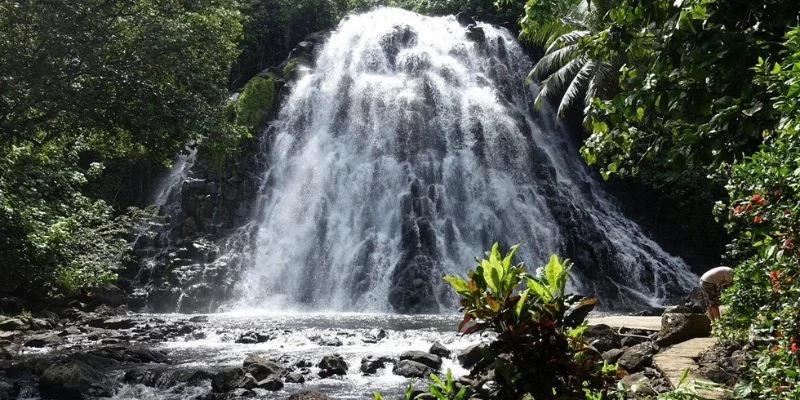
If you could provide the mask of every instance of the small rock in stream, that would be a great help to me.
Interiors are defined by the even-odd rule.
[[[436,371],[424,364],[411,360],[406,359],[402,360],[395,364],[392,372],[396,375],[402,376],[408,378],[425,378]]]
[[[189,319],[190,322],[199,323],[204,323],[209,321],[209,320],[208,316],[204,315],[196,315],[198,316],[194,316]]]
[[[338,355],[328,355],[323,357],[323,359],[316,365],[320,368],[319,377],[324,378],[329,377],[335,375],[345,375],[349,367],[342,357]]]
[[[442,365],[442,360],[439,356],[432,354],[420,351],[408,351],[400,355],[400,360],[411,360],[425,365],[437,371]]]
[[[429,350],[429,353],[436,355],[442,358],[449,358],[451,355],[451,351],[439,342],[435,342],[431,347]]]
[[[322,393],[310,391],[306,391],[297,393],[290,396],[287,400],[331,400],[328,396]]]

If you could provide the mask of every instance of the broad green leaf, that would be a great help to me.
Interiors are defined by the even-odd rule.
[[[560,261],[556,255],[552,255],[548,263],[545,267],[545,278],[551,293],[555,295],[558,287],[560,276],[563,272],[564,268]]]
[[[510,268],[511,264],[516,253],[520,246],[519,244],[512,246],[506,256],[503,260],[503,268],[507,270]]]
[[[515,310],[515,315],[518,320],[520,316],[527,300],[528,295],[530,290],[532,289],[529,288],[524,290],[520,293],[520,297],[516,305]]]
[[[545,286],[545,285],[535,279],[529,278],[527,281],[527,285],[529,289],[533,291],[533,293],[544,302],[548,302],[552,300],[552,296]]]
[[[459,278],[452,276],[445,276],[443,279],[451,285],[455,289],[457,293],[462,294],[466,294],[470,293],[470,289],[467,282]]]
[[[493,292],[497,292],[497,282],[494,278],[498,275],[494,270],[495,266],[488,260],[481,260],[481,266],[483,271],[483,277],[486,283],[488,288],[492,290]]]

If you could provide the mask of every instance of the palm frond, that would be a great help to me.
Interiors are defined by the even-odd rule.
[[[545,54],[553,52],[560,48],[562,48],[571,45],[577,44],[579,40],[591,34],[591,32],[587,30],[576,30],[564,34],[554,39],[546,49]]]
[[[534,80],[541,81],[546,77],[565,65],[571,60],[575,58],[575,54],[578,50],[577,45],[571,45],[559,49],[550,53],[546,54],[536,63],[528,75],[527,80]]]
[[[540,90],[536,97],[534,104],[536,108],[540,108],[545,98],[556,96],[564,92],[567,83],[572,81],[575,76],[581,69],[586,62],[586,58],[582,57],[578,57],[572,60],[542,81],[540,86]]]
[[[596,68],[597,64],[594,60],[587,60],[583,65],[580,70],[571,81],[567,89],[562,96],[557,112],[559,117],[563,117],[568,109],[579,99],[579,95],[587,91],[587,86],[591,86]]]

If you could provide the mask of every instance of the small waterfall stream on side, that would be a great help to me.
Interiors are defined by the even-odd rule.
[[[382,9],[345,19],[324,45],[314,68],[296,82],[277,119],[270,128],[271,154],[256,222],[259,226],[251,268],[242,279],[239,308],[435,312],[453,308],[453,297],[440,281],[443,274],[463,274],[494,240],[505,246],[523,242],[522,259],[538,267],[554,252],[574,259],[573,290],[598,294],[606,308],[621,309],[651,305],[693,286],[695,278],[683,261],[666,253],[620,212],[611,197],[604,193],[581,159],[567,133],[552,125],[552,113],[531,114],[531,91],[522,83],[531,64],[507,31],[481,24],[485,39],[474,34],[471,41],[453,17],[432,18],[397,9]]]

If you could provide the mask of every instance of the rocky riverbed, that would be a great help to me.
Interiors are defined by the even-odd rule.
[[[156,399],[310,398],[308,392],[339,399],[369,399],[374,391],[380,391],[388,398],[399,398],[412,378],[416,380],[415,387],[425,390],[429,373],[452,370],[462,384],[472,384],[468,369],[479,357],[481,345],[491,340],[488,336],[461,336],[456,333],[458,315],[316,314],[293,314],[235,313],[203,315],[130,313],[123,307],[82,308],[78,305],[59,310],[0,317],[0,399],[76,398]],[[671,385],[652,364],[653,356],[671,343],[707,333],[708,326],[696,317],[671,318],[672,331],[659,333],[645,330],[613,328],[602,324],[590,327],[586,332],[587,339],[608,363],[617,363],[624,371],[623,384],[656,393],[668,390]]]

